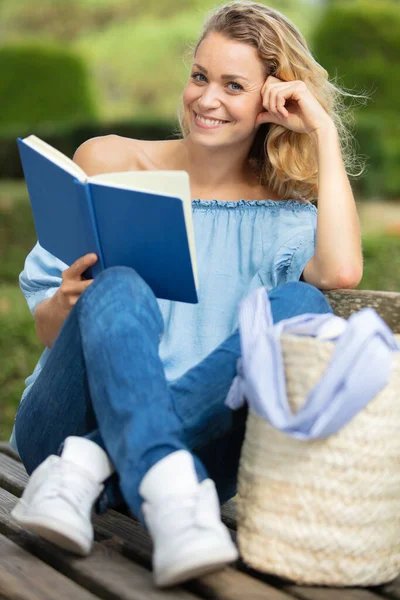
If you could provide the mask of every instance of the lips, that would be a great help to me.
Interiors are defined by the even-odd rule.
[[[224,123],[228,123],[230,122],[225,119],[220,119],[217,117],[207,117],[204,115],[199,114],[201,113],[197,113],[194,109],[194,114],[198,116],[203,118],[204,119],[210,119],[213,121],[224,121]]]
[[[204,119],[209,119],[215,121],[222,121],[225,123],[229,123],[230,121],[219,118],[202,115],[199,113],[195,113],[197,112],[193,110],[195,116],[199,116],[203,118]]]
[[[217,123],[210,122],[206,123],[206,122],[201,120],[195,111],[193,111],[194,116],[193,118],[193,122],[194,126],[205,131],[215,131],[218,129],[220,129],[226,125],[227,125],[231,122],[229,121],[222,121],[222,119],[219,119]]]

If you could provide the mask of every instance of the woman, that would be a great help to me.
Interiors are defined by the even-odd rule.
[[[235,2],[220,6],[207,20],[195,51],[190,77],[182,95],[181,139],[151,142],[111,136],[89,140],[78,149],[73,159],[89,174],[136,169],[183,169],[190,175],[200,288],[198,305],[157,300],[149,287],[134,270],[122,267],[107,269],[93,281],[81,278],[85,269],[97,259],[93,254],[84,256],[68,267],[37,245],[28,256],[19,282],[36,321],[37,335],[47,347],[27,385],[16,418],[13,442],[32,477],[13,514],[19,522],[63,547],[86,555],[94,537],[89,515],[95,502],[99,512],[124,501],[150,531],[154,544],[153,566],[156,585],[168,586],[233,562],[238,554],[220,518],[219,505],[235,494],[237,470],[247,411],[231,412],[224,404],[241,353],[237,319],[238,304],[253,288],[265,285],[269,294],[274,322],[307,312],[333,312],[319,289],[356,287],[363,274],[359,224],[354,200],[342,158],[339,136],[347,133],[337,112],[340,90],[328,81],[326,71],[314,60],[301,34],[282,14],[256,2]],[[318,195],[319,213],[310,201]]]

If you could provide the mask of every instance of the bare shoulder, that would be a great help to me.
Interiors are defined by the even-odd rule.
[[[73,161],[84,170],[87,175],[93,175],[121,171],[136,170],[140,168],[138,158],[140,151],[140,140],[126,138],[113,134],[95,137],[86,141],[78,147],[73,157]]]
[[[180,144],[179,140],[135,140],[135,146],[137,164],[139,169],[144,170],[166,170],[179,168],[180,160],[179,146]]]

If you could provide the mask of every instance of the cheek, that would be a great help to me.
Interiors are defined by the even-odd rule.
[[[198,96],[198,94],[193,86],[188,85],[184,90],[182,97],[184,106],[186,107],[192,103]]]
[[[234,108],[234,113],[238,116],[238,120],[239,119],[247,121],[251,121],[261,112],[262,106],[261,102],[257,101],[253,98],[238,98]]]
[[[250,96],[249,99],[249,104],[251,105],[251,109],[253,112],[258,114],[262,109],[263,108],[262,99],[260,92],[256,92]]]

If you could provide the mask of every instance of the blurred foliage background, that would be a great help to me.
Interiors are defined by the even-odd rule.
[[[168,139],[177,128],[176,111],[190,66],[190,53],[200,33],[204,17],[218,2],[206,0],[78,0],[0,0],[0,395],[0,440],[9,438],[16,408],[24,388],[24,380],[32,371],[43,349],[36,337],[33,320],[18,285],[18,276],[36,239],[28,197],[22,175],[15,139],[34,133],[70,156],[79,144],[90,137],[112,133],[145,139]],[[368,95],[369,100],[347,101],[358,153],[367,158],[367,170],[360,178],[352,181],[363,232],[364,276],[359,288],[400,291],[400,69],[400,3],[395,0],[272,0],[265,3],[281,11],[293,21],[305,36],[315,57],[328,71],[331,79],[351,92]]]

